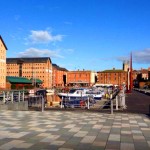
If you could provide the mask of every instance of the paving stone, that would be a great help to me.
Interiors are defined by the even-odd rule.
[[[96,136],[85,136],[81,141],[81,143],[93,143],[94,139],[95,141]]]
[[[149,150],[150,148],[147,142],[146,141],[144,142],[134,142],[135,149],[138,150]]]
[[[120,150],[135,150],[134,144],[132,143],[121,143],[121,145]]]
[[[56,150],[61,149],[72,150],[84,150],[82,149],[91,150],[99,150],[103,149],[108,150],[112,149],[131,150],[137,150],[141,149],[145,150],[150,149],[150,121],[145,115],[135,114],[125,114],[117,113],[112,115],[110,114],[95,112],[88,112],[62,111],[46,111],[42,112],[36,111],[0,111],[0,116],[1,120],[0,127],[0,149],[5,150],[21,150],[25,149],[38,150],[50,150],[48,149]]]
[[[128,143],[133,143],[133,136],[132,135],[122,134],[121,135],[121,142]]]
[[[119,150],[120,148],[120,142],[114,141],[108,141],[106,144],[106,149],[110,149]]]
[[[111,141],[120,141],[120,134],[110,134],[108,140]]]

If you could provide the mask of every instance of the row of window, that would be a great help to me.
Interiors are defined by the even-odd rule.
[[[7,74],[15,73],[18,74],[18,70],[17,72],[7,72]],[[32,74],[42,73],[46,73],[44,72],[33,72],[34,73]],[[21,72],[27,74],[31,74],[32,72]]]
[[[107,74],[101,73],[100,76],[109,76],[116,75],[114,76],[119,75],[121,75],[119,76],[124,75],[125,77],[126,73],[105,73]]]
[[[117,77],[113,78],[115,80],[120,80],[118,79],[122,80],[125,80],[126,78],[125,77],[121,78],[115,78]],[[105,78],[101,77],[101,80],[111,80],[113,79],[109,77],[110,78]]]
[[[43,77],[44,79],[44,76],[37,76],[34,78],[42,78]],[[30,78],[33,76],[24,76],[22,77]]]
[[[23,62],[22,66],[32,66],[30,67],[39,66],[43,66],[44,65],[45,67],[45,64],[41,63],[36,63],[38,64],[33,63],[35,64],[31,63],[25,64]],[[19,64],[6,64],[12,66],[17,66]]]
[[[6,60],[5,59],[6,57],[4,55],[0,54],[0,59]]]
[[[45,67],[33,67],[35,68],[29,67],[20,67],[23,69],[33,70],[38,69],[45,69]],[[14,67],[7,67],[7,69],[14,69]],[[15,68],[18,69],[18,66]]]
[[[6,76],[3,75],[3,77],[1,74],[0,79],[1,80],[5,79]]]

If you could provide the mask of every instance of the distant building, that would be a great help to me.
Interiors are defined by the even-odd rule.
[[[67,81],[67,74],[68,70],[64,68],[57,66],[59,65],[53,64],[52,65],[52,86],[55,87],[64,87],[66,85]]]
[[[37,86],[36,85],[38,82],[42,84],[40,85],[40,86],[44,88],[51,88],[52,84],[52,66],[51,59],[48,57],[31,57],[29,58],[8,58],[6,59],[7,67],[7,76],[25,77],[31,80],[32,80],[33,85]],[[41,82],[42,80],[42,83]]]
[[[96,79],[97,73],[92,71],[80,70],[76,70],[78,71],[69,71],[67,74],[67,85],[70,86],[76,86],[74,85],[79,86],[90,86],[96,83]]]
[[[127,73],[126,71],[113,68],[112,70],[106,70],[98,72],[98,83],[103,84],[108,84],[119,85],[119,86],[123,84],[127,84]]]
[[[6,52],[7,48],[1,36],[0,37],[0,89],[5,89],[6,87]]]
[[[129,68],[129,61],[124,61],[123,64],[123,70],[127,72]]]
[[[149,78],[150,74],[149,76],[150,72],[148,67],[148,69],[145,69],[141,68],[141,70],[133,70],[133,79],[136,80],[140,81],[149,80],[150,76]]]
[[[141,68],[142,79],[147,80],[148,80],[148,69],[143,69]]]

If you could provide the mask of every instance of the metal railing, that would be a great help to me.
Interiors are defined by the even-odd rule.
[[[1,91],[0,98],[1,96],[1,101],[4,103],[10,102],[14,103],[12,102],[18,102],[26,100],[25,99],[25,91],[23,90],[11,90],[7,91]]]
[[[44,95],[31,95],[24,93],[27,91],[23,90],[6,90],[8,91],[4,90],[6,91],[1,91],[0,98],[0,103],[1,105],[14,104],[14,107],[17,102],[19,104],[21,102],[27,102],[28,107],[36,107],[41,108],[41,111],[44,111],[45,104],[45,100],[43,96]],[[18,107],[18,105],[15,106]]]
[[[99,109],[103,109],[105,106],[109,106],[110,108],[111,114],[113,114],[114,109],[117,110],[121,109],[122,110],[127,108],[125,101],[125,95],[124,91],[115,91],[111,94],[110,94],[108,99],[96,100],[95,100],[91,97],[90,96],[86,97],[78,98],[74,98],[74,99],[70,97],[62,97],[60,104],[60,107],[61,109],[66,108],[64,109],[69,108],[85,108],[90,109],[98,103],[98,106]],[[99,103],[97,102],[101,102]]]
[[[89,109],[91,105],[93,105],[95,102],[93,98],[89,97],[74,98],[66,97],[62,97],[60,104],[60,107],[63,108],[85,108]]]
[[[27,102],[28,100],[28,107],[33,108],[41,108],[42,113],[43,112],[45,107],[45,100],[43,96],[41,95],[32,95],[27,97],[26,98]]]

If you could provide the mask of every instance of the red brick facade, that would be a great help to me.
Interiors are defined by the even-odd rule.
[[[55,64],[53,64],[52,67],[52,86],[55,87],[64,87],[66,84],[67,77],[67,73],[68,71],[64,68],[62,68],[58,66]]]
[[[119,86],[123,84],[126,84],[127,82],[127,72],[122,70],[118,70],[112,69],[114,70],[107,70],[99,72],[98,73],[98,83],[104,84],[108,84],[119,85]]]
[[[83,70],[84,71],[77,70],[79,71],[69,71],[67,74],[67,84],[70,86],[76,85],[81,86],[90,86],[94,84],[95,84],[95,79],[96,73],[91,71],[87,71]]]

